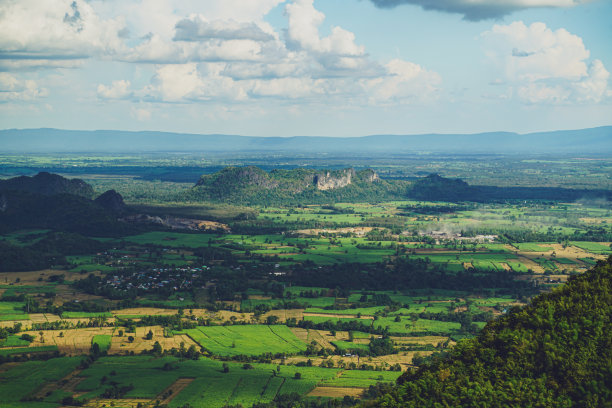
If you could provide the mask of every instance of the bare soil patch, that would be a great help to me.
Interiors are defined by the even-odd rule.
[[[346,234],[350,233],[359,237],[364,236],[375,228],[373,227],[345,227],[347,228],[327,229],[309,229],[297,230],[296,233],[303,235],[310,235],[308,236],[323,234]]]
[[[334,314],[316,313],[312,313],[306,312],[305,311],[304,316],[318,316],[323,317],[344,318],[353,318],[367,320],[372,320],[375,318],[372,316],[363,316],[357,317],[357,315],[351,314]]]
[[[173,398],[174,398],[184,389],[193,382],[195,378],[179,378],[172,384],[159,394],[155,399],[156,401],[160,400],[160,405],[169,404]],[[167,397],[163,397],[167,395]]]
[[[146,307],[141,307],[139,308],[133,308],[114,310],[110,312],[114,315],[124,316],[135,315],[157,316],[166,315],[173,315],[177,314],[177,309],[150,308]]]
[[[133,352],[137,354],[145,350],[151,350],[157,340],[165,351],[173,348],[179,349],[182,341],[186,349],[193,345],[199,349],[199,347],[188,335],[175,335],[171,337],[164,337],[164,329],[160,326],[149,326],[145,327],[136,327],[136,333],[126,333],[121,337],[114,335],[109,354],[127,354]],[[145,338],[150,330],[154,336],[149,340]],[[130,336],[134,338],[133,342],[128,341]]]
[[[318,386],[306,395],[308,396],[313,397],[326,397],[339,398],[347,395],[354,397],[360,397],[365,389],[366,388],[348,387],[336,387]]]
[[[139,403],[143,405],[140,405],[146,407],[151,407],[151,400],[145,399],[93,399],[83,406],[90,408],[98,408],[109,407],[113,406],[125,408],[137,408]]]
[[[42,339],[39,331],[29,331],[27,333],[33,336],[35,340],[31,343],[31,347],[56,345],[61,353],[68,355],[79,355],[86,354],[90,351],[94,335],[112,335],[114,328],[110,327],[99,327],[97,328],[87,328],[60,330],[48,330],[42,331]]]

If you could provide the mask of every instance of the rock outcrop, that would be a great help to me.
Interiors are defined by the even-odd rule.
[[[328,171],[324,173],[319,173],[314,176],[313,181],[315,185],[318,190],[329,190],[344,187],[350,185],[355,176],[355,170],[351,168],[352,169],[346,169],[339,172],[332,172]]]
[[[371,183],[378,181],[380,179],[378,175],[374,170],[370,169],[366,169],[364,170],[359,172],[359,176],[361,177],[363,181]]]

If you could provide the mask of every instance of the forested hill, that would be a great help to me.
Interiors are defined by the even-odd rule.
[[[269,172],[254,166],[228,167],[215,173],[203,175],[190,192],[181,194],[177,199],[222,202],[245,205],[286,205],[309,204],[328,204],[340,202],[359,202],[414,199],[433,201],[467,201],[482,202],[506,200],[554,200],[573,201],[583,198],[599,197],[612,200],[612,191],[604,190],[585,190],[543,187],[514,187],[472,186],[459,179],[451,179],[432,174],[412,182],[401,180],[383,180],[371,169],[357,171],[353,169],[335,170],[319,170],[298,168],[290,170],[278,169]]]
[[[5,152],[175,152],[212,152],[288,153],[292,155],[296,152],[312,154],[358,155],[429,153],[433,152],[459,154],[487,153],[504,154],[548,154],[552,153],[587,154],[608,154],[612,152],[612,125],[597,128],[521,134],[506,132],[492,132],[476,134],[375,135],[351,137],[322,137],[306,136],[284,137],[258,137],[212,134],[208,135],[144,131],[136,132],[107,130],[89,131],[53,129],[12,129],[0,130],[0,144]]]
[[[500,200],[556,200],[573,201],[583,198],[603,198],[612,201],[612,191],[606,190],[571,189],[554,187],[508,187],[486,186],[473,186],[459,179],[444,178],[436,174],[432,174],[415,181],[408,189],[407,196],[414,199],[434,201],[449,201],[453,202],[462,201],[486,202]]]
[[[551,293],[539,295],[526,308],[512,310],[505,316],[489,323],[475,339],[460,342],[446,357],[435,359],[431,364],[422,366],[417,371],[403,373],[395,387],[374,401],[363,404],[370,407],[612,407],[612,256],[606,261],[600,261],[596,267],[582,275],[571,277],[567,284]]]
[[[94,191],[92,187],[81,179],[68,179],[58,175],[45,172],[41,172],[32,177],[24,176],[17,177],[5,180],[0,180],[0,192],[12,190],[44,195],[46,196],[60,194],[70,194],[83,197],[90,198],[94,195]]]
[[[375,172],[369,169],[358,171],[353,169],[335,170],[323,170],[301,169],[285,170],[279,169],[268,172],[252,165],[245,167],[228,167],[216,173],[202,176],[195,186],[184,198],[194,200],[229,202],[233,204],[262,205],[288,205],[345,202],[357,202],[401,199],[405,194],[407,183],[403,181],[382,181]]]
[[[118,216],[126,210],[121,195],[112,190],[107,191],[95,199],[91,200],[94,193],[92,186],[79,179],[68,179],[58,175],[46,173],[40,173],[33,177],[22,176],[0,181],[0,234],[21,229],[31,229],[45,228],[87,234],[95,236],[110,236],[119,234],[127,228],[125,224],[117,221]]]

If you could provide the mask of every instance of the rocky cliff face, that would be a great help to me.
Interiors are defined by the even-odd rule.
[[[324,173],[319,173],[314,176],[313,181],[315,185],[318,190],[329,190],[344,187],[350,185],[355,176],[355,170],[351,168],[352,169],[346,169],[339,172],[333,172],[328,171]]]
[[[361,171],[357,174],[360,176],[363,181],[371,183],[375,182],[380,179],[376,172],[374,170],[370,169],[366,169],[366,170]]]

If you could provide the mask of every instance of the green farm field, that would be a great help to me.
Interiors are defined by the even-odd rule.
[[[100,352],[105,352],[109,350],[111,346],[112,336],[110,335],[95,335],[92,340],[92,345],[94,344],[98,344]]]
[[[79,357],[63,357],[45,361],[26,361],[3,372],[2,375],[3,381],[0,381],[0,406],[4,407],[45,408],[55,408],[60,405],[56,401],[50,401],[44,396],[41,402],[36,401],[30,402],[21,400],[34,395],[43,385],[59,380],[75,370],[82,359]]]
[[[79,318],[83,319],[90,318],[110,318],[114,316],[109,312],[74,312],[68,311],[62,313],[62,318],[67,319],[72,319]]]
[[[133,357],[102,357],[80,374],[86,379],[77,385],[76,390],[85,393],[85,397],[94,398],[100,394],[104,388],[99,379],[113,371],[113,381],[123,385],[131,384],[135,387],[126,394],[124,398],[138,398],[153,399],[164,389],[180,378],[190,378],[194,380],[172,400],[170,407],[180,407],[186,404],[196,407],[221,407],[227,404],[248,406],[256,402],[269,401],[279,394],[285,394],[293,392],[304,395],[319,385],[333,386],[366,387],[380,381],[392,382],[400,375],[396,372],[352,372],[316,367],[280,366],[280,371],[277,365],[252,363],[250,369],[245,369],[241,363],[226,362],[227,369],[225,373],[222,362],[206,359],[181,361],[171,357],[155,358],[137,356]],[[173,364],[175,369],[168,371],[160,370],[166,363]],[[295,373],[300,373],[300,379],[295,378]]]
[[[0,321],[25,320],[29,320],[29,315],[24,312],[23,308],[26,303],[20,302],[12,302],[0,301]]]
[[[179,333],[185,333],[204,348],[214,355],[226,356],[243,355],[249,355],[256,356],[268,353],[283,353],[294,354],[306,350],[306,344],[298,339],[288,327],[283,325],[235,325],[233,326],[211,326],[185,330]]]

